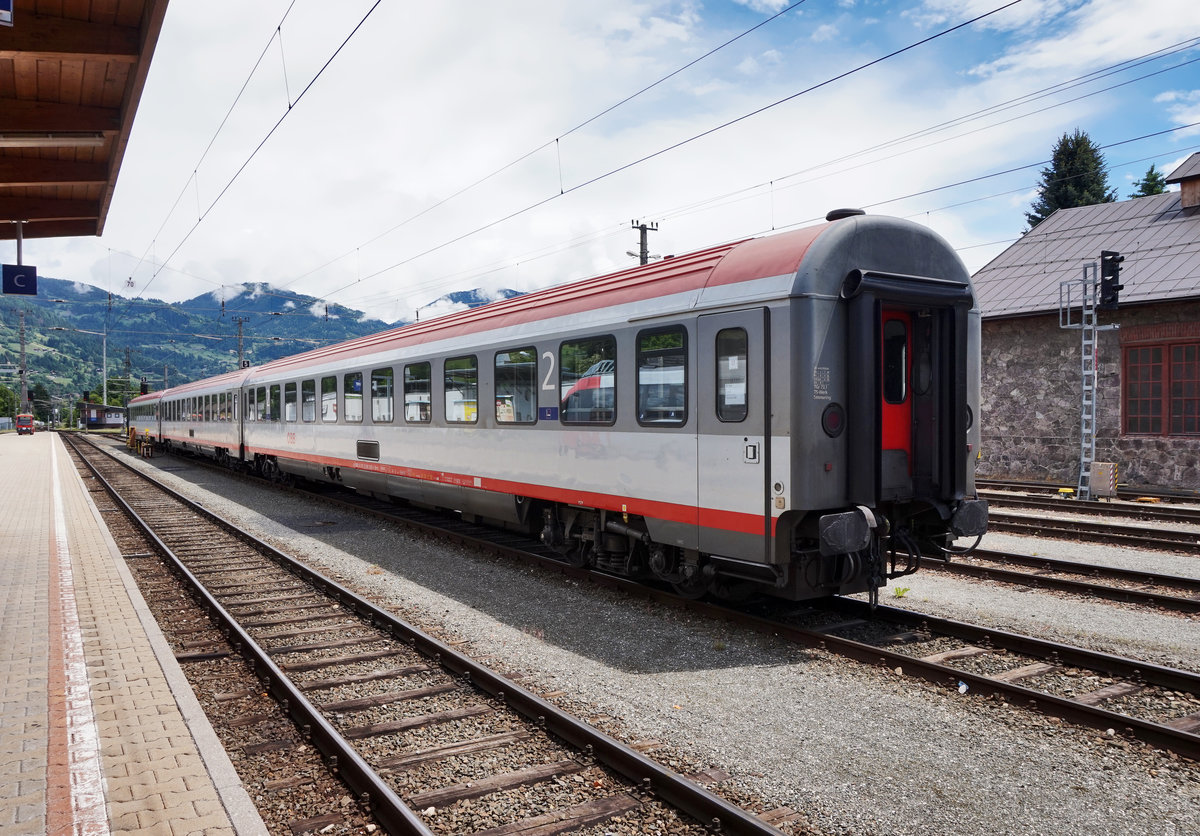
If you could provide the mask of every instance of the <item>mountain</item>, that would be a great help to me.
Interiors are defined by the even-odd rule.
[[[355,310],[263,284],[244,284],[238,296],[221,301],[209,293],[176,304],[154,299],[130,300],[82,283],[39,276],[37,296],[6,296],[0,311],[0,367],[20,366],[20,313],[24,312],[26,363],[30,388],[40,385],[39,397],[74,401],[83,392],[100,390],[101,334],[106,334],[110,403],[120,403],[128,387],[135,393],[143,376],[152,390],[163,388],[163,381],[176,385],[238,368],[240,330],[242,359],[255,364],[404,325],[406,321],[388,323]],[[485,292],[478,289],[451,293],[426,306],[443,312],[519,295],[516,291]],[[20,383],[15,371],[0,375],[0,384],[15,391]]]

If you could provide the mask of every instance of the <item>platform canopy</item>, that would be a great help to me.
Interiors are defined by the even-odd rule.
[[[0,25],[0,239],[15,239],[19,220],[24,238],[38,238],[101,235],[134,118],[166,11],[168,0],[12,0],[12,25]]]

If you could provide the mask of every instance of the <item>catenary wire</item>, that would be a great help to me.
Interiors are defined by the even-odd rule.
[[[356,247],[296,277],[280,286],[284,288],[337,262],[402,228],[498,176],[622,106],[632,101],[750,34],[802,5],[807,0],[798,0],[780,11],[656,80],[553,138],[524,153],[511,161],[372,237]]]
[[[771,103],[638,158],[507,214],[399,261],[340,287],[321,297],[326,300],[364,281],[371,279],[459,242],[547,204],[564,196],[576,192],[663,155],[791,101],[959,30],[1016,5],[1023,0],[1012,1],[851,69]]]

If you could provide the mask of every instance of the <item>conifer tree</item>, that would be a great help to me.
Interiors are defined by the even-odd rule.
[[[1129,197],[1132,198],[1163,194],[1166,190],[1166,179],[1164,174],[1156,169],[1153,163],[1142,179],[1134,182],[1135,190]]]
[[[1104,159],[1098,148],[1083,131],[1076,129],[1073,135],[1064,134],[1054,147],[1050,166],[1041,171],[1042,181],[1038,189],[1039,195],[1025,216],[1032,229],[1056,210],[1116,201],[1117,190],[1109,187]]]

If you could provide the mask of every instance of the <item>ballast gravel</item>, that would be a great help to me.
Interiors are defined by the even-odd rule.
[[[739,793],[802,812],[813,829],[824,834],[928,834],[932,836],[1135,834],[1174,836],[1200,833],[1200,765],[1109,734],[1066,724],[967,693],[942,690],[896,674],[685,613],[445,544],[367,517],[193,468],[181,459],[138,461],[172,486],[347,585],[362,591],[442,639],[469,642],[459,647],[502,672],[522,674],[521,685],[540,693],[564,691],[573,711],[626,741],[661,741],[654,754],[670,766],[685,763],[726,770]],[[1016,631],[1067,638],[1076,643],[1195,670],[1200,643],[1200,620],[945,577],[930,572],[903,579],[880,600]],[[984,545],[1027,552],[1046,547],[1046,541],[989,535]],[[1173,558],[1183,566],[1200,558]],[[1173,562],[1155,554],[1156,564]]]

